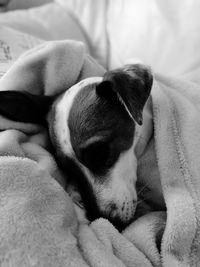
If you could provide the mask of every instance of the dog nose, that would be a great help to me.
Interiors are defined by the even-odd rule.
[[[130,203],[123,206],[122,206],[121,210],[119,209],[115,210],[116,212],[117,213],[113,213],[113,217],[111,214],[107,217],[110,222],[120,231],[121,231],[133,221],[134,219],[135,212],[136,208],[136,204],[137,202],[135,200],[131,202]]]
[[[125,223],[128,222],[133,219],[135,213],[137,201],[135,199],[131,201],[128,201],[124,202],[121,208],[121,213],[119,214],[121,218],[121,220],[125,222]]]

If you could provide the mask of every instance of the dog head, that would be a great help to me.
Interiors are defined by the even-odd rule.
[[[131,65],[105,73],[104,77],[94,77],[83,80],[73,86],[54,101],[51,97],[30,95],[26,93],[10,91],[0,91],[0,113],[16,121],[39,123],[43,123],[47,122],[51,139],[58,161],[66,171],[70,174],[72,182],[75,183],[81,195],[89,219],[92,220],[101,216],[107,218],[115,225],[120,228],[129,223],[133,218],[137,202],[137,195],[135,187],[136,181],[137,160],[135,156],[134,149],[137,142],[137,133],[143,120],[142,114],[144,106],[150,94],[152,83],[152,75],[150,69],[142,65],[137,64]]]

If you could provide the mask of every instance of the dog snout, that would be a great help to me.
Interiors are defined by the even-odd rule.
[[[136,210],[137,200],[131,198],[131,199],[127,196],[126,196],[123,201],[113,201],[104,206],[103,210],[101,210],[102,215],[109,220],[119,229],[119,225],[123,226],[124,227],[128,225],[134,218],[135,210]]]
[[[137,202],[136,200],[129,201],[128,198],[122,203],[110,203],[104,211],[103,213],[103,217],[107,218],[119,231],[123,230],[124,228],[134,220],[134,216],[136,208]]]
[[[120,216],[121,220],[125,223],[129,223],[134,217],[135,212],[136,208],[137,201],[135,200],[129,201],[127,200],[122,204]]]

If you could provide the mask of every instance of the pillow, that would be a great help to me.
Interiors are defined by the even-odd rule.
[[[107,30],[110,46],[110,68],[119,66],[123,64],[130,58],[138,58],[145,63],[151,65],[155,71],[170,75],[180,75],[189,72],[198,65],[200,65],[200,55],[199,51],[200,43],[200,21],[199,17],[200,1],[192,0],[150,0],[116,0],[114,1],[109,1],[107,20]]]
[[[29,0],[6,0],[10,2],[9,3],[7,10],[22,9],[29,8],[35,6],[37,6],[50,2],[54,1],[52,0],[33,0],[35,1]]]
[[[81,30],[80,26],[76,23],[70,15],[58,5],[55,3],[52,3],[29,9],[12,11],[0,14],[0,24],[8,26],[20,31],[22,31],[26,33],[31,34],[42,39],[48,40],[61,39],[65,38],[74,39],[80,40],[86,42],[84,35]]]
[[[199,51],[200,43],[200,21],[199,17],[200,1],[192,0],[124,0],[63,0],[57,0],[63,7],[71,10],[84,29],[91,40],[92,44],[103,57],[107,67],[112,68],[118,67],[127,62],[141,61],[152,66],[155,71],[170,75],[181,75],[191,71],[200,63],[200,55]]]
[[[60,6],[69,12],[81,26],[87,37],[90,43],[90,50],[92,53],[91,55],[95,58],[99,60],[99,61],[104,67],[108,67],[109,55],[109,47],[107,37],[107,31],[106,27],[107,19],[107,9],[109,1],[105,0],[54,0],[61,5]]]
[[[54,2],[41,6],[23,10],[19,10],[11,11],[4,13],[0,13],[0,25],[8,26],[13,29],[27,33],[41,39],[46,40],[54,40],[69,39],[81,41],[85,44],[89,54],[90,53],[93,56],[101,63],[103,63],[100,54],[96,53],[96,48],[91,44],[86,32],[84,30],[82,26],[70,10],[64,8],[55,2]]]
[[[45,41],[34,37],[25,33],[20,32],[5,26],[0,25],[0,78],[7,72],[12,65],[18,58],[20,56],[29,49],[33,48],[35,46],[40,44]]]

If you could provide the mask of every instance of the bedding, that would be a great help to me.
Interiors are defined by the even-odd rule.
[[[59,3],[55,1],[51,1],[51,2],[41,6],[24,9],[14,10],[3,13],[0,14],[0,26],[6,26],[19,31],[47,41],[52,40],[57,40],[70,39],[80,41],[84,43],[87,50],[101,65],[106,66],[107,55],[105,55],[106,51],[107,51],[105,39],[105,32],[102,36],[102,30],[104,29],[104,25],[101,25],[98,19],[98,23],[96,23],[97,15],[93,17],[93,19],[89,21],[88,25],[91,25],[89,30],[82,24],[77,17],[73,10],[65,8]],[[104,9],[99,13],[102,17],[104,13]],[[90,18],[88,11],[86,17]],[[92,30],[92,36],[88,33]],[[28,4],[33,4],[27,2],[24,7]],[[96,1],[99,3],[101,1]],[[20,1],[19,6],[20,8]]]
[[[167,208],[167,212],[162,211],[148,213],[135,221],[120,234],[110,222],[102,218],[92,222],[82,221],[77,217],[74,204],[65,189],[67,185],[67,176],[57,165],[51,150],[47,132],[42,126],[11,121],[4,117],[0,116],[0,200],[0,260],[1,266],[123,266],[163,266],[167,267],[176,266],[199,266],[200,262],[199,222],[200,202],[198,193],[200,189],[199,170],[199,156],[200,146],[199,131],[200,125],[199,106],[200,96],[199,85],[189,82],[155,74],[152,92],[155,134],[155,147],[161,179],[163,193]],[[65,90],[83,78],[96,75],[102,76],[105,70],[88,56],[84,47],[80,42],[70,41],[54,41],[45,43],[22,55],[1,79],[0,84],[1,90],[26,90],[36,94],[55,95]],[[38,69],[42,59],[49,62],[43,85],[38,84]]]
[[[194,0],[172,1],[156,0],[128,1],[85,0],[83,5],[81,0],[71,1],[57,0],[49,4],[26,10],[13,11],[0,14],[0,23],[45,40],[70,39],[84,42],[85,49],[81,43],[64,41],[67,50],[66,57],[68,58],[66,68],[69,73],[71,64],[75,66],[75,75],[66,81],[66,89],[83,78],[94,74],[94,65],[96,70],[95,75],[102,75],[105,70],[98,66],[86,53],[93,55],[104,67],[113,68],[120,66],[125,62],[139,60],[152,66],[154,70],[163,74],[155,74],[154,85],[152,92],[153,100],[155,139],[155,151],[160,173],[162,190],[167,211],[150,212],[136,220],[120,234],[108,221],[102,218],[90,223],[76,215],[77,207],[65,189],[68,185],[68,177],[58,166],[52,153],[46,129],[34,124],[16,123],[0,115],[0,266],[7,266],[148,266],[184,266],[200,266],[199,207],[199,137],[199,86],[200,82],[199,35],[199,2]],[[26,67],[27,62],[19,59],[0,82],[0,90],[11,89],[33,91],[23,80],[25,73],[22,65]],[[36,94],[55,95],[63,90],[61,86],[50,87],[33,87]],[[155,179],[144,169],[144,180]],[[165,75],[179,76],[179,78],[173,78]],[[80,73],[86,73],[80,78]]]
[[[152,66],[155,71],[167,75],[183,75],[194,70],[200,63],[200,52],[199,54],[200,38],[199,31],[200,25],[199,14],[200,6],[200,2],[195,0],[179,0],[175,1],[171,0],[125,0],[100,0],[85,0],[84,2],[80,0],[55,0],[66,10],[71,10],[84,29],[88,34],[90,40],[94,41],[96,46],[107,63],[107,67],[111,69],[122,66],[128,60],[141,61],[146,64]],[[95,29],[97,29],[94,36]]]
[[[11,1],[9,0],[9,3],[7,9],[8,10],[22,9],[26,9],[37,6],[44,5],[46,3],[52,2],[52,0],[37,0],[33,1],[29,0],[11,0]]]
[[[182,1],[164,0],[118,0],[114,1],[110,0],[55,0],[45,5],[28,9],[20,10],[15,10],[0,14],[0,24],[5,25],[23,32],[31,34],[36,37],[46,40],[74,39],[85,43],[89,53],[103,66],[110,69],[118,67],[129,61],[140,61],[153,67],[154,71],[167,75],[180,76],[194,71],[200,64],[199,48],[200,44],[200,37],[198,33],[200,25],[199,16],[200,2],[195,0],[180,0]],[[15,0],[12,5],[17,7],[17,2],[22,9],[21,0]],[[25,9],[28,3],[34,5],[26,0]]]
[[[67,177],[59,170],[51,152],[47,131],[38,125],[19,123],[11,121],[1,116],[0,121],[0,208],[1,217],[0,224],[0,266],[86,266],[85,262],[78,248],[76,237],[78,229],[78,223],[72,202],[63,188],[65,185]],[[101,67],[86,54],[85,49],[82,43],[73,41],[60,41],[55,42],[45,43],[21,56],[16,62],[0,80],[0,86],[1,90],[25,90],[40,94],[52,95],[60,93],[68,88],[73,84],[86,77],[96,75],[102,75],[105,70]],[[42,65],[44,61],[49,62],[47,70],[44,76],[46,80],[44,84],[38,84],[38,77],[41,63]],[[36,59],[41,58],[41,61]]]

